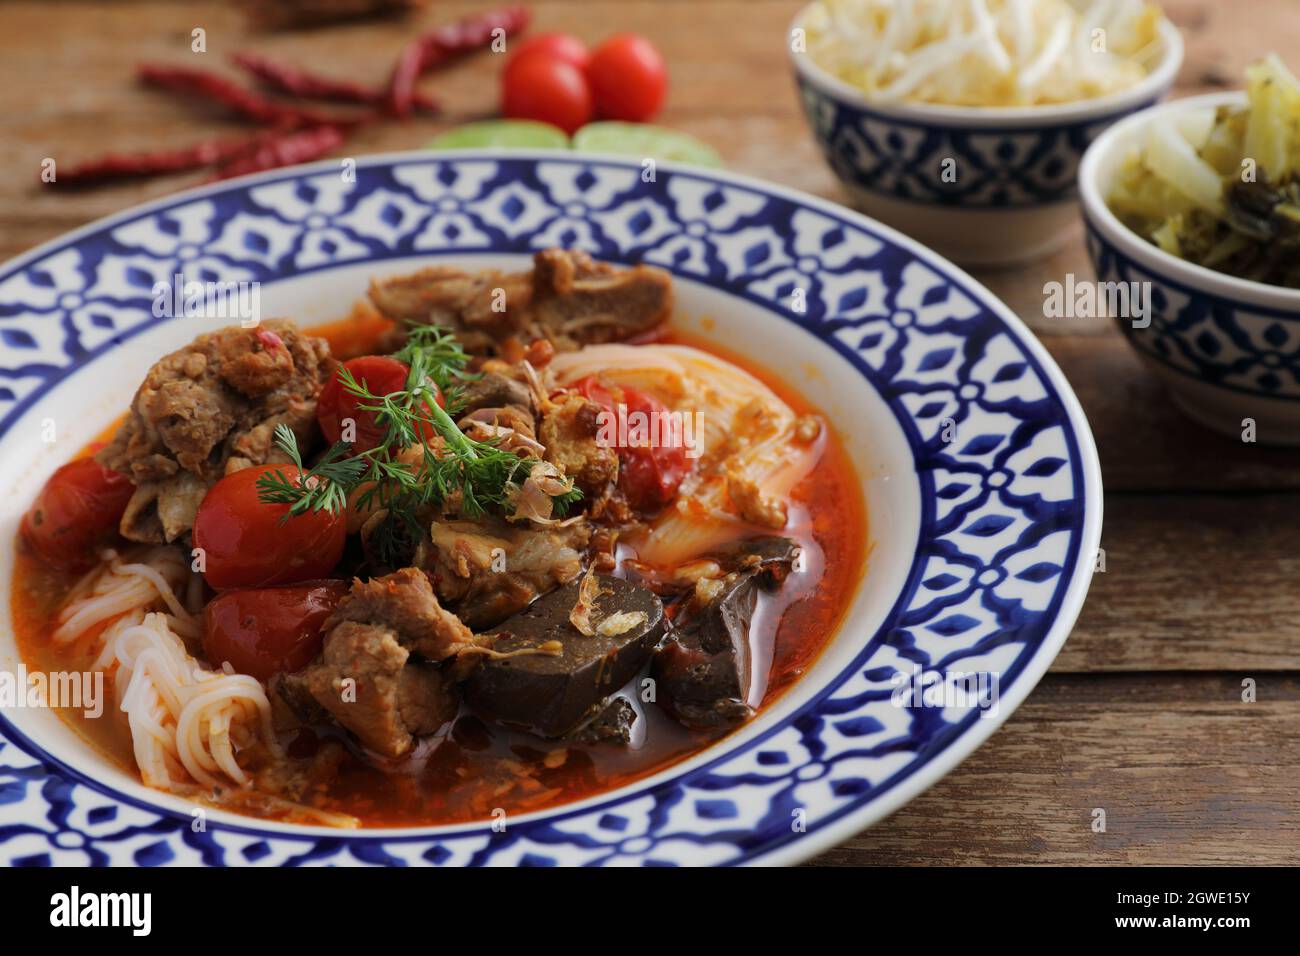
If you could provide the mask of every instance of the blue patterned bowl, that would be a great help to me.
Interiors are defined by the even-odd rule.
[[[1130,89],[1107,97],[1063,105],[1014,108],[979,108],[876,101],[817,66],[807,54],[791,52],[800,99],[807,119],[827,161],[857,207],[964,265],[1007,265],[1047,256],[1071,236],[1077,212],[1076,173],[1085,150],[1101,131],[1125,115],[1154,104],[1168,92],[1183,60],[1183,43],[1177,28],[1166,19],[1159,25],[1164,53],[1144,81]],[[800,28],[809,11],[806,7],[795,19],[790,30]]]
[[[646,183],[638,162],[555,153],[401,153],[361,159],[350,182],[331,161],[191,190],[92,224],[0,268],[0,614],[9,614],[13,535],[21,512],[51,471],[115,418],[156,356],[221,322],[151,315],[151,286],[179,272],[196,279],[260,281],[263,315],[290,315],[309,325],[336,317],[362,294],[368,278],[444,260],[471,266],[518,266],[541,246],[578,246],[607,261],[657,263],[675,274],[680,323],[786,375],[840,430],[861,477],[870,517],[870,563],[839,630],[803,678],[752,723],[690,759],[622,789],[509,821],[504,832],[485,824],[352,832],[279,824],[215,811],[197,828],[189,803],[142,786],[136,776],[92,750],[49,709],[15,708],[0,713],[0,864],[727,864],[798,861],[840,841],[904,804],[971,753],[1028,694],[1064,642],[1086,594],[1101,526],[1101,478],[1089,428],[1062,374],[1020,321],[971,278],[908,238],[823,200],[723,172],[664,166]],[[896,694],[918,669],[939,682],[979,673],[997,678],[989,701]],[[0,670],[18,666],[12,628],[0,622]],[[49,421],[57,427],[57,442],[40,440]]]
[[[1243,93],[1219,93],[1179,100],[1130,117],[1104,133],[1090,148],[1080,169],[1080,187],[1088,250],[1100,283],[1147,283],[1151,303],[1150,316],[1116,319],[1127,340],[1169,387],[1172,398],[1187,414],[1214,430],[1240,439],[1253,422],[1255,439],[1270,444],[1300,444],[1300,291],[1237,278],[1174,257],[1126,228],[1104,202],[1119,168],[1153,118],[1247,102]]]

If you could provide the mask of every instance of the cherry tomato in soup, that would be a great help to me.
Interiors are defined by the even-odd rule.
[[[296,671],[309,664],[321,648],[324,623],[350,588],[346,582],[338,580],[322,580],[278,587],[228,590],[221,593],[206,605],[203,616],[204,624],[203,648],[208,661],[216,668],[227,662],[238,672],[265,681],[277,673]]]
[[[691,467],[681,435],[671,429],[667,406],[654,397],[634,388],[613,384],[605,385],[594,376],[578,381],[573,387],[590,400],[602,406],[615,416],[617,427],[613,444],[619,455],[619,475],[618,486],[631,506],[639,511],[656,511],[671,502]]]
[[[667,88],[667,73],[663,58],[650,41],[638,35],[625,33],[612,36],[598,46],[592,54],[586,71],[598,113],[604,118],[634,122],[643,122],[653,117],[662,107]]]
[[[594,114],[592,94],[583,71],[571,63],[538,53],[520,59],[502,73],[502,112],[506,118],[534,120],[551,124],[571,134],[591,120]]]
[[[46,564],[64,570],[85,570],[96,562],[98,549],[116,538],[120,520],[135,489],[132,483],[126,476],[103,467],[94,458],[82,458],[66,464],[55,471],[21,521],[20,530],[23,541]]]
[[[345,513],[309,512],[286,518],[290,505],[261,502],[258,497],[257,478],[278,469],[289,481],[299,480],[300,470],[293,465],[261,465],[238,471],[221,479],[208,491],[197,512],[193,530],[194,546],[202,550],[205,580],[217,590],[294,583],[328,576],[342,556],[346,535]]]
[[[322,389],[317,404],[317,418],[324,435],[332,443],[353,432],[345,427],[350,422],[354,424],[354,447],[355,451],[369,450],[380,444],[385,432],[375,412],[363,409],[361,405],[370,403],[349,391],[344,385],[337,369]],[[388,395],[405,389],[410,370],[407,364],[387,356],[362,356],[343,363],[343,368],[374,395]],[[445,407],[445,400],[434,383],[429,382],[428,387],[438,405]],[[425,439],[433,434],[432,427],[421,425]]]
[[[552,31],[535,34],[521,41],[516,41],[511,58],[506,67],[507,71],[526,57],[538,55],[568,63],[584,71],[590,60],[590,53],[585,43],[573,34]]]

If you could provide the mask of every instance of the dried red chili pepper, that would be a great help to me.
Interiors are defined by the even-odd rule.
[[[233,62],[273,90],[301,98],[379,106],[385,105],[388,98],[388,88],[367,86],[353,81],[333,78],[301,68],[279,63],[267,57],[251,53],[235,53],[230,57]],[[440,107],[436,100],[417,93],[413,100],[413,107],[426,112],[437,112]]]
[[[260,123],[287,127],[331,125],[335,126],[352,125],[365,121],[370,117],[338,117],[297,106],[279,103],[260,94],[242,87],[219,74],[200,69],[149,64],[141,64],[138,69],[139,78],[148,85],[201,97],[224,105],[245,117]]]
[[[262,134],[248,149],[232,157],[217,169],[210,182],[317,159],[344,143],[344,134],[337,126],[324,125],[276,133]]]
[[[235,139],[210,140],[172,150],[159,150],[128,154],[111,154],[60,170],[54,182],[60,184],[79,185],[126,178],[188,171],[222,163],[248,149],[260,136],[246,137]]]
[[[388,108],[394,115],[404,118],[410,115],[415,95],[414,85],[422,72],[488,46],[494,38],[494,31],[501,28],[506,36],[523,31],[531,20],[531,12],[525,7],[510,7],[469,16],[438,28],[411,41],[402,51],[390,77],[388,88]]]

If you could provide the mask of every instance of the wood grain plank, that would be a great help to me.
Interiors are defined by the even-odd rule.
[[[1046,337],[1044,342],[1072,385],[1085,411],[1099,450],[1105,487],[1108,492],[1137,492],[1292,491],[1300,489],[1300,450],[1237,440],[1217,434],[1183,415],[1171,402],[1163,385],[1113,325],[1105,333]]]
[[[990,742],[940,784],[882,824],[820,858],[819,863],[1291,863],[1300,862],[1300,692],[1297,688],[1300,598],[1294,513],[1300,500],[1300,454],[1222,439],[1183,419],[1107,320],[1058,320],[1043,316],[1043,283],[1093,275],[1078,235],[1053,257],[1026,267],[977,273],[1046,343],[1075,386],[1096,434],[1106,481],[1106,573],[1097,575],[1077,627],[1046,680]],[[46,155],[65,163],[100,153],[175,145],[242,129],[237,123],[136,86],[131,75],[137,60],[189,61],[189,31],[200,25],[209,33],[203,64],[221,68],[231,50],[254,49],[358,79],[382,80],[402,43],[418,29],[495,3],[438,2],[417,18],[266,35],[253,35],[235,10],[210,0],[125,0],[115,3],[18,1],[0,4],[0,170],[0,260],[101,216],[170,193],[202,177],[176,177],[69,195],[40,187],[33,180]],[[631,0],[534,0],[536,29],[568,30],[593,41],[615,30],[638,30],[658,43],[670,64],[672,88],[662,121],[716,145],[731,168],[836,200],[844,198],[803,124],[785,61],[785,27],[803,0]],[[1254,0],[1246,6],[1201,0],[1162,0],[1186,36],[1187,60],[1175,91],[1181,95],[1237,85],[1242,67],[1269,47],[1300,61],[1300,25],[1291,0]],[[445,98],[446,116],[366,129],[347,145],[348,155],[419,147],[443,128],[493,113],[499,63],[482,56],[425,81],[422,88]],[[1259,680],[1259,703],[1240,704],[1241,678]],[[1092,808],[1107,809],[1107,832],[1092,832]]]
[[[1162,676],[1048,677],[993,738],[956,770],[890,818],[814,860],[820,865],[978,865],[989,864],[1186,865],[1297,864],[1300,860],[1300,734],[1300,683],[1294,674],[1260,678],[1256,703],[1242,703],[1239,678],[1175,674]],[[1096,807],[1105,810],[1105,833],[1092,830]]]
[[[216,3],[137,2],[125,5],[13,2],[0,6],[0,169],[35,169],[44,156],[72,159],[104,150],[179,142],[227,124],[177,104],[163,94],[136,88],[131,77],[134,62],[148,58],[190,62],[189,31],[200,25],[208,32],[208,52],[196,58],[205,65],[221,67],[228,52],[252,47],[289,60],[321,65],[359,79],[382,80],[402,42],[415,30],[491,3],[441,3],[418,18],[267,35],[252,34],[236,11]],[[615,28],[643,31],[662,47],[673,71],[665,123],[697,133],[717,145],[734,168],[838,199],[841,195],[806,132],[785,63],[785,31],[799,1],[701,3],[595,0],[535,3],[537,29],[567,29],[594,41]],[[1252,18],[1232,18],[1211,4],[1183,1],[1168,6],[1188,34],[1189,57],[1179,92],[1195,92],[1235,75],[1252,53],[1242,34],[1244,26],[1282,21],[1286,0],[1255,0]],[[46,228],[33,232],[24,222],[8,225],[0,211],[0,255],[58,234],[68,220],[84,220],[191,183],[192,177],[112,188],[89,197],[57,197],[72,209],[41,209]],[[496,101],[495,64],[487,55],[439,74],[424,85],[446,98],[448,125],[491,113]],[[1027,319],[1041,316],[1041,277],[1089,273],[1080,245],[1074,242],[1053,261],[1023,270],[981,275]],[[445,123],[384,126],[349,145],[350,152],[418,147]],[[0,210],[12,210],[35,200],[30,179],[18,174],[0,182]],[[39,36],[58,36],[55,45],[30,42]]]
[[[1300,537],[1294,517],[1300,498],[1289,493],[1233,496],[1211,495],[1136,496],[1110,495],[1106,498],[1102,542],[1107,570],[1094,576],[1090,592],[1072,634],[1053,666],[1054,672],[1228,670],[1250,674],[1300,669],[1300,593],[1293,582],[1300,579]]]

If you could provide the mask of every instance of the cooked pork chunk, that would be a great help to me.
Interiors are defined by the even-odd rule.
[[[527,383],[507,374],[509,369],[499,362],[489,362],[480,376],[466,383],[460,392],[462,416],[492,408],[512,407],[526,413],[528,417],[535,417],[537,410],[533,394]]]
[[[458,425],[468,435],[477,440],[493,443],[522,457],[540,457],[543,449],[536,439],[537,402],[529,385],[516,376],[517,369],[496,360],[490,360],[479,377],[467,383],[461,393],[461,407]]]
[[[574,349],[584,345],[622,341],[652,330],[667,320],[672,308],[671,280],[667,272],[657,268],[641,265],[625,269],[593,261],[587,254],[577,251],[547,250],[535,255],[532,312],[533,321],[557,348]]]
[[[666,271],[643,265],[623,269],[595,261],[582,251],[551,249],[536,253],[532,272],[502,273],[493,271],[470,273],[448,267],[431,267],[407,276],[372,282],[369,297],[382,314],[401,323],[435,324],[452,329],[470,352],[495,354],[507,340],[514,339],[525,344],[542,338],[559,349],[570,350],[586,344],[622,341],[657,327],[668,318],[672,304],[671,280]]]
[[[456,521],[434,523],[431,529],[432,552],[428,564],[439,597],[470,627],[480,629],[492,626],[531,604],[537,597],[575,579],[582,571],[582,553],[590,540],[591,526],[584,520],[539,529],[513,525],[498,519],[489,519],[483,522]]]
[[[405,755],[417,737],[431,733],[454,716],[459,703],[451,676],[432,662],[442,661],[466,648],[481,643],[457,617],[441,607],[424,573],[413,567],[367,581],[356,580],[327,622],[321,657],[297,675],[288,675],[279,683],[280,694],[302,716],[313,719],[303,693],[370,748],[391,758]]]
[[[274,427],[282,423],[292,428],[305,448],[314,435],[316,395],[332,365],[326,341],[304,335],[288,321],[268,321],[253,329],[232,327],[204,335],[155,364],[136,393],[126,422],[98,458],[103,465],[128,476],[138,487],[121,521],[120,532],[129,540],[152,543],[176,540],[191,529],[196,510],[208,488],[227,473],[269,461],[284,460],[273,446]]]
[[[389,757],[400,757],[411,749],[415,737],[430,734],[454,717],[459,703],[452,683],[436,666],[413,658],[392,630],[379,625],[341,621],[326,634],[321,659],[304,671],[306,688],[317,703],[372,750]]]
[[[433,266],[405,276],[371,282],[369,292],[370,300],[382,314],[400,323],[430,324],[453,330],[468,351],[481,353],[493,350],[494,344],[512,336],[522,337],[531,322],[532,276],[531,272],[503,273],[492,270],[469,272],[450,266]]]
[[[538,436],[546,451],[546,460],[562,468],[565,474],[573,478],[588,500],[598,500],[618,479],[619,461],[617,451],[607,443],[602,445],[598,440],[602,407],[575,393],[566,393],[543,413]]]
[[[342,599],[326,626],[331,627],[341,622],[348,621],[379,625],[395,633],[402,644],[428,660],[440,661],[477,642],[470,629],[456,616],[441,606],[426,575],[417,568],[408,568],[367,581],[355,581],[349,594]]]

